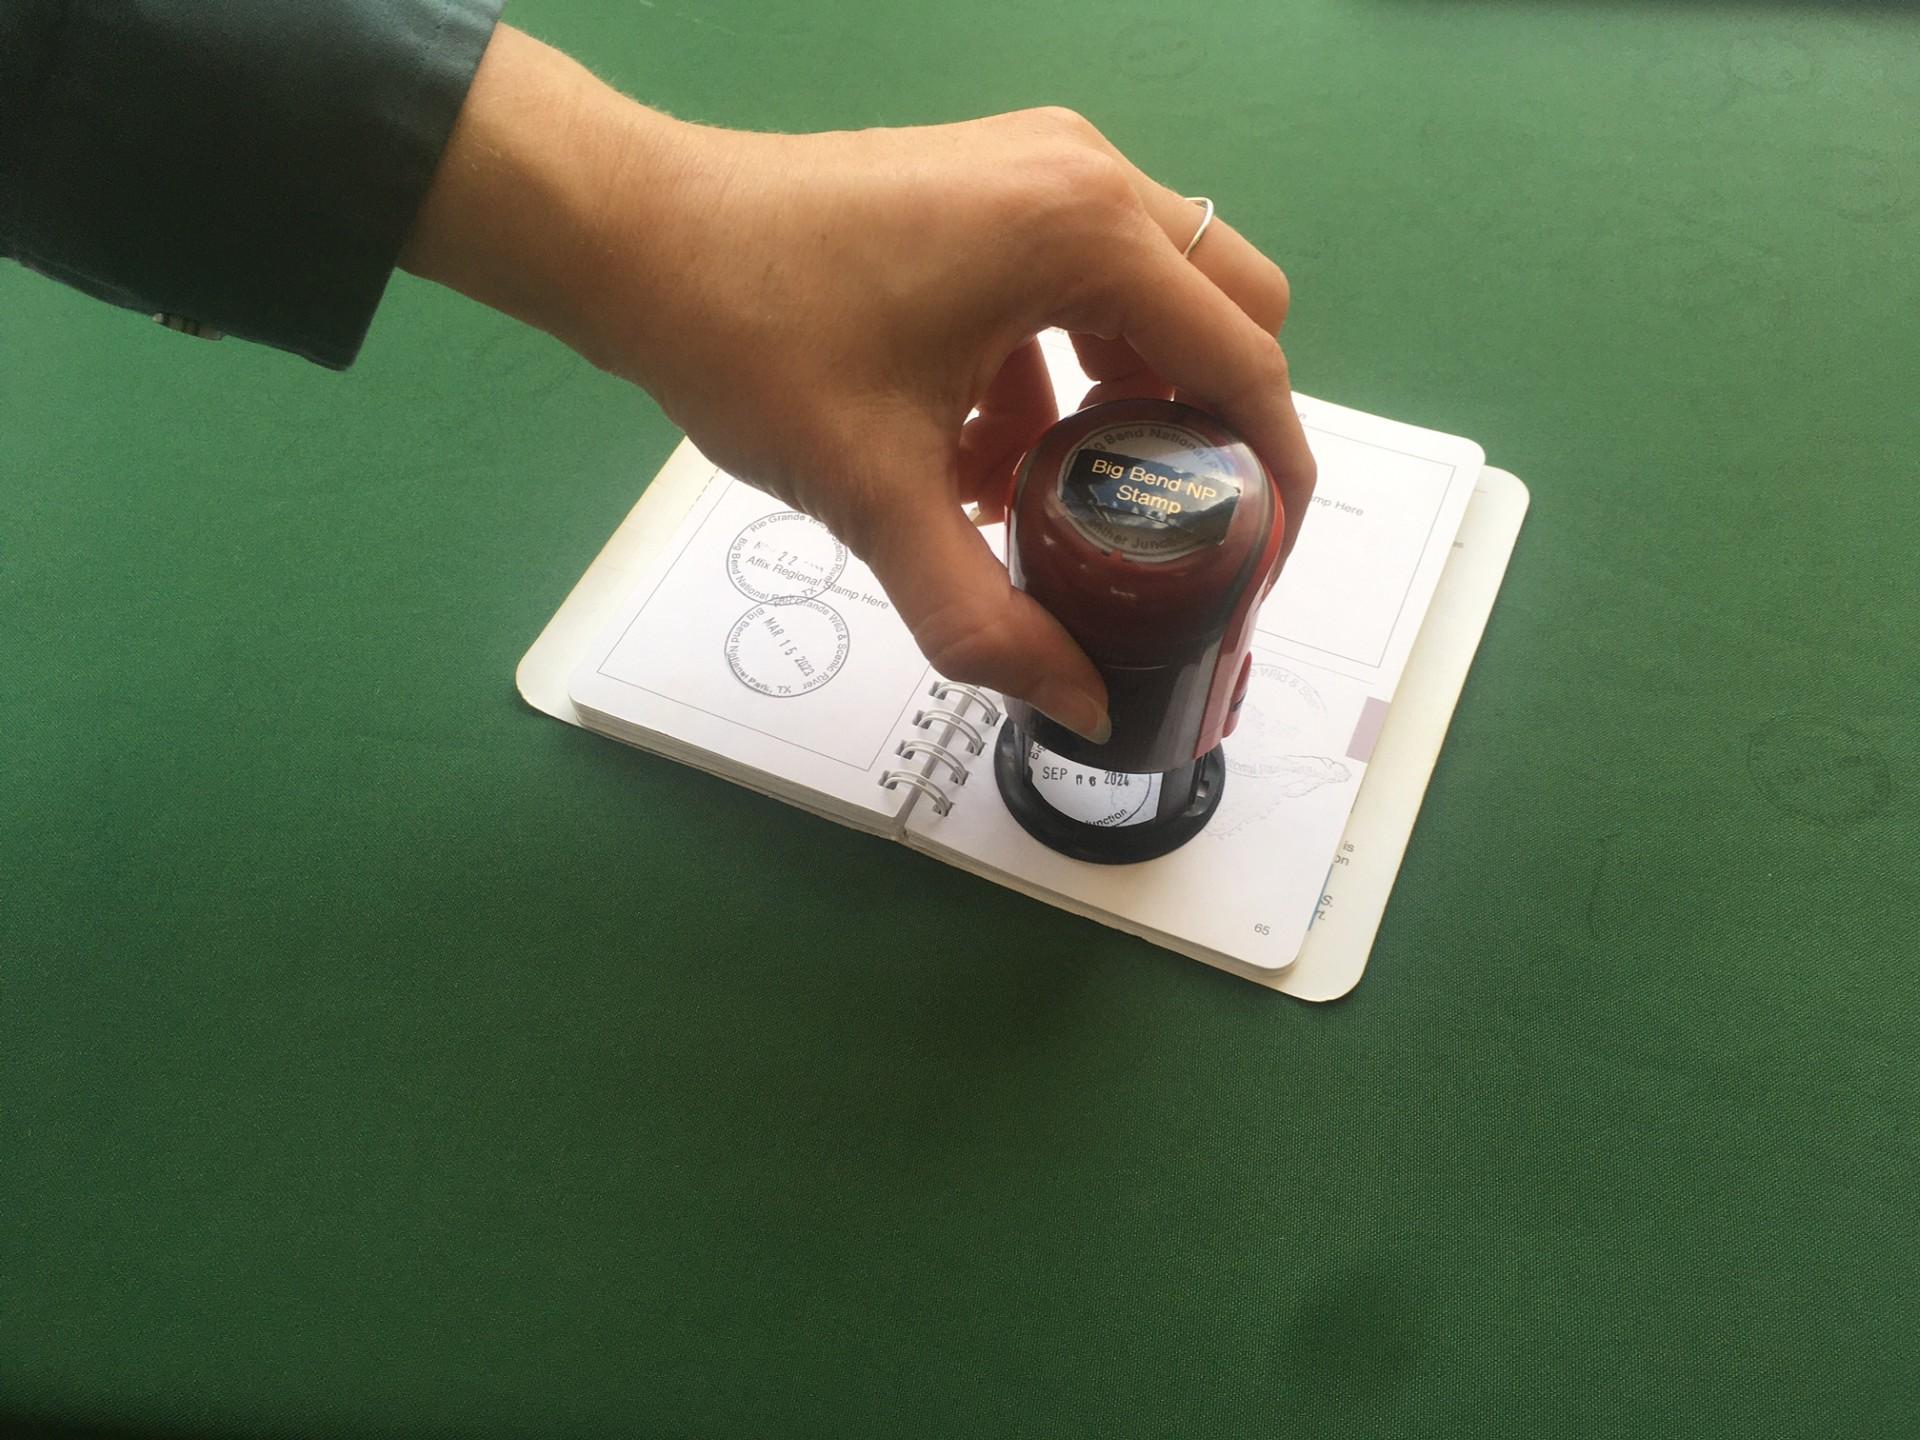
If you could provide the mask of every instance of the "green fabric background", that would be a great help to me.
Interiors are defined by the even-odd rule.
[[[11,269],[0,274],[0,885],[0,1422],[186,1436],[615,1433],[674,1435],[1920,1435],[1920,874],[1920,17],[1900,5],[1358,0],[1210,5],[524,0],[508,16],[681,115],[793,129],[953,118],[1049,100],[1077,105],[1170,184],[1208,194],[1295,279],[1289,350],[1305,391],[1475,437],[1532,485],[1534,505],[1361,989],[1336,1007],[1302,1006],[749,793],[537,717],[512,692],[512,666],[677,438],[653,406],[537,335],[418,282],[397,281],[357,368],[341,377],[255,347],[190,341]]]

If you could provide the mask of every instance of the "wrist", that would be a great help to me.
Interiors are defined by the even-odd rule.
[[[629,100],[558,51],[502,24],[483,59],[399,263],[403,267],[547,331],[599,363],[609,305],[604,283],[616,227],[629,250],[635,237],[632,197],[652,189],[649,172],[667,149],[674,122]]]

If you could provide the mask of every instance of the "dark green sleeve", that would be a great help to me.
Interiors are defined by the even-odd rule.
[[[341,369],[356,355],[492,32],[500,0],[0,0],[0,253],[109,301],[284,348]]]

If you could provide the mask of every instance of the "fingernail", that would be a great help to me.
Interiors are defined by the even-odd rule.
[[[1095,744],[1105,744],[1112,738],[1111,720],[1103,705],[1089,694],[1056,678],[1042,683],[1031,701],[1036,707],[1057,723]]]

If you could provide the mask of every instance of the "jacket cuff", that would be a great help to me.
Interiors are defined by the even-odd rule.
[[[42,86],[13,155],[13,249],[21,261],[109,301],[283,348],[335,369],[356,357],[499,17],[502,0],[175,0],[132,6],[111,0],[71,0]]]

